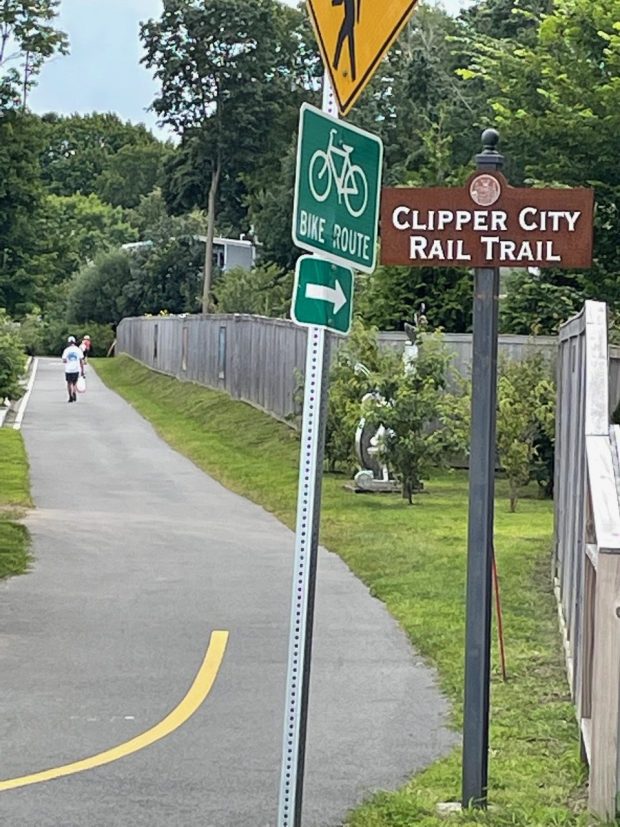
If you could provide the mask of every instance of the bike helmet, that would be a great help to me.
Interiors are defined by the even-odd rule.
[[[74,336],[69,336],[67,340],[68,343],[73,344],[77,341],[76,340]]]

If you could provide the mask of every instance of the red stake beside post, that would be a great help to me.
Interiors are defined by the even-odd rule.
[[[503,681],[507,682],[507,674],[503,628],[503,623],[500,592],[499,581],[496,562],[495,549],[493,549],[492,566],[496,608],[498,631],[498,640],[500,652],[500,659]]]

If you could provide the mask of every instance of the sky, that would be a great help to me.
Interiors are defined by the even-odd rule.
[[[115,112],[124,120],[144,123],[162,138],[168,137],[166,132],[157,128],[155,115],[147,111],[157,91],[156,85],[147,69],[140,65],[142,50],[138,34],[140,21],[160,16],[163,0],[61,0],[60,13],[56,26],[69,34],[71,55],[55,57],[44,66],[37,86],[30,96],[29,103],[32,111],[41,114],[52,110],[61,114],[99,112]],[[444,6],[451,12],[457,12],[463,4],[463,0],[444,0]],[[286,0],[295,5],[296,0]]]
[[[47,111],[54,111],[62,114],[99,112],[115,112],[124,120],[144,123],[151,128],[155,127],[156,120],[153,114],[146,111],[151,104],[157,88],[148,70],[140,64],[142,49],[138,34],[140,21],[160,16],[162,5],[161,0],[62,0],[56,26],[68,34],[70,42],[70,55],[55,57],[43,67],[37,86],[30,96],[29,104],[32,110],[40,114]]]

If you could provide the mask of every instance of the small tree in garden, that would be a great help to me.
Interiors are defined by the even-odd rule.
[[[402,484],[403,497],[411,504],[414,492],[428,476],[432,466],[445,465],[452,454],[465,451],[467,438],[466,413],[454,418],[457,409],[463,410],[468,406],[458,403],[456,397],[446,390],[451,358],[445,348],[440,333],[421,335],[418,357],[408,366],[401,361],[392,364],[392,369],[380,377],[378,388],[386,403],[368,400],[366,414],[376,425],[383,424],[386,429],[384,440],[385,459]]]
[[[554,428],[555,389],[548,365],[541,353],[536,353],[521,362],[505,362],[501,365],[498,386],[497,441],[500,466],[508,478],[510,511],[516,511],[519,487],[528,484],[534,467],[544,459],[540,454],[541,436],[552,444]],[[546,476],[552,473],[552,463],[545,462]]]
[[[348,471],[355,467],[355,434],[362,412],[362,397],[372,390],[373,386],[378,380],[378,374],[386,371],[387,362],[394,358],[391,354],[381,353],[378,346],[376,329],[367,327],[357,318],[353,324],[351,334],[338,348],[330,374],[330,385],[326,431],[325,455],[330,471],[334,471],[339,466]]]
[[[0,402],[6,398],[13,399],[19,395],[19,379],[23,372],[25,364],[25,356],[23,344],[17,328],[6,313],[5,309],[0,308]]]

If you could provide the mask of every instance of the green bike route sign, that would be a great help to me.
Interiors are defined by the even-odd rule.
[[[300,115],[292,237],[297,247],[318,253],[331,260],[370,273],[375,269],[383,148],[381,140],[376,136],[331,117],[308,104],[302,104]]]
[[[320,326],[342,335],[348,335],[351,326],[353,289],[353,272],[348,268],[337,265],[330,261],[314,256],[300,256],[297,262],[291,316],[295,322],[303,326]]]

